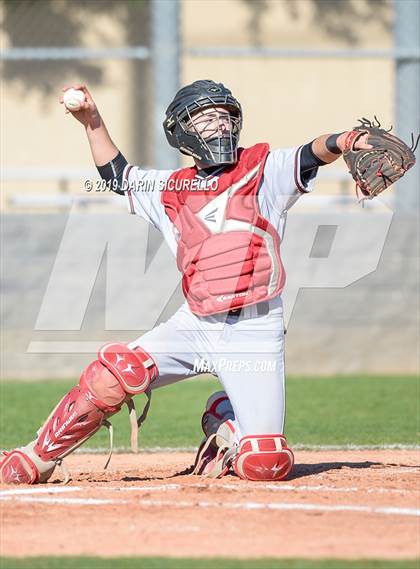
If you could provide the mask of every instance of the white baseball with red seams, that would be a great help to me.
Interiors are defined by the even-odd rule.
[[[85,94],[83,91],[74,89],[75,88],[70,88],[64,92],[63,97],[63,102],[67,109],[71,111],[76,112],[80,110],[82,104],[85,100]]]
[[[283,433],[285,408],[284,383],[284,333],[282,300],[280,294],[268,300],[268,314],[259,314],[257,303],[244,307],[239,315],[224,313],[201,316],[193,313],[187,302],[167,321],[129,344],[130,349],[140,346],[153,356],[160,374],[152,385],[152,390],[202,373],[203,369],[196,363],[206,361],[211,372],[218,377],[231,402],[235,415],[234,423],[238,440],[245,436],[272,433]],[[288,211],[301,195],[313,189],[314,179],[305,188],[300,179],[300,147],[288,149],[271,151],[266,159],[257,197],[260,214],[275,228],[282,241]],[[139,215],[161,231],[172,252],[176,255],[180,238],[178,230],[165,211],[161,197],[161,191],[174,172],[169,170],[146,170],[128,165],[123,173],[130,212]],[[212,216],[196,213],[198,217],[210,226],[213,220],[222,224],[230,201],[226,199],[222,211],[212,212]],[[218,170],[208,177],[196,176],[211,185],[218,176]],[[141,187],[147,187],[148,191],[141,191]]]

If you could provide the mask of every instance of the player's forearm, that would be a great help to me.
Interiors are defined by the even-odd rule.
[[[339,134],[328,134],[322,135],[314,140],[312,143],[312,151],[317,157],[325,163],[331,163],[338,159],[341,155],[344,147],[347,131]]]
[[[87,124],[85,128],[94,161],[96,166],[102,166],[108,163],[116,157],[119,151],[113,142],[101,117],[98,111],[96,113],[92,120]]]
[[[93,121],[89,121],[85,128],[94,161],[99,173],[103,179],[110,183],[110,189],[118,193],[123,194],[123,173],[127,162],[113,142],[99,113],[96,113]]]

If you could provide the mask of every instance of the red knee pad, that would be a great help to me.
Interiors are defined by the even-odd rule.
[[[287,446],[285,435],[279,434],[277,435],[253,435],[242,438],[240,442],[239,450],[234,463],[234,470],[239,477],[243,479],[255,481],[276,481],[284,479],[290,472],[294,464],[294,456],[292,451]]]
[[[98,359],[117,379],[126,393],[132,395],[140,394],[146,391],[153,380],[157,377],[158,373],[157,367],[151,355],[140,347],[135,348],[134,350],[130,349],[127,345],[119,343],[113,343],[104,345],[99,351]]]

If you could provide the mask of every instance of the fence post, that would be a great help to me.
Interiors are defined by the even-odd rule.
[[[395,22],[395,49],[396,53],[395,76],[395,100],[396,132],[405,142],[411,141],[411,133],[417,135],[420,131],[420,33],[419,29],[420,15],[420,0],[394,0]],[[396,194],[396,208],[400,211],[418,213],[420,202],[420,163],[399,181]]]
[[[179,87],[179,56],[180,52],[179,29],[179,0],[152,0],[152,62],[154,102],[153,115],[153,138],[154,150],[153,155],[154,167],[160,169],[175,169],[179,167],[179,152],[168,145],[162,127],[166,109]]]

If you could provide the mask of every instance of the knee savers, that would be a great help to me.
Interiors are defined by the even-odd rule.
[[[284,479],[292,469],[294,462],[294,457],[293,453],[287,446],[285,435],[279,434],[277,435],[258,435],[248,436],[241,439],[238,452],[233,466],[236,473],[240,478],[255,481],[276,481]]]
[[[63,458],[74,450],[90,437],[101,427],[108,417],[119,411],[123,403],[134,395],[145,392],[149,387],[151,382],[157,377],[158,371],[156,365],[151,356],[140,347],[132,350],[123,344],[114,343],[103,346],[98,354],[98,359],[90,364],[83,372],[78,385],[71,390],[59,403],[39,432],[34,451],[39,458],[44,461],[55,461]]]

